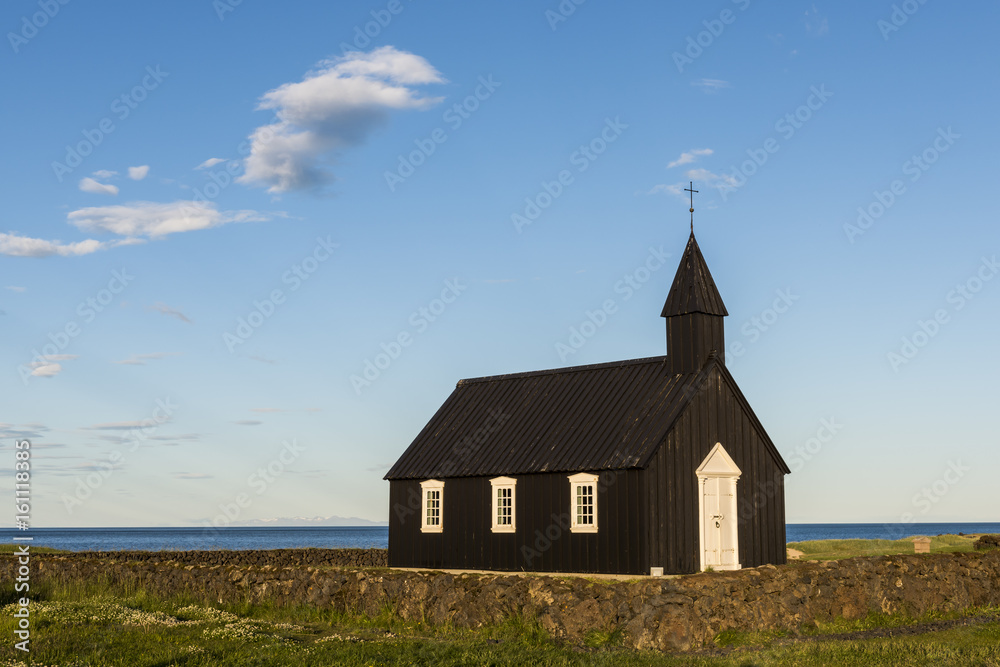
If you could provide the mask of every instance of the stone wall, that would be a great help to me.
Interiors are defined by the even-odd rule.
[[[854,558],[840,561],[810,562],[690,575],[672,579],[600,580],[555,576],[465,575],[306,564],[309,559],[365,559],[369,556],[325,555],[322,550],[301,550],[275,559],[276,552],[200,552],[207,562],[189,553],[35,555],[32,560],[37,579],[73,580],[103,576],[117,583],[139,584],[164,595],[187,593],[210,603],[247,599],[270,599],[279,604],[304,603],[375,615],[388,606],[403,618],[470,627],[499,622],[513,613],[536,618],[551,635],[578,643],[590,630],[624,628],[626,645],[639,649],[684,650],[710,642],[717,633],[730,629],[794,629],[818,620],[862,617],[871,612],[921,614],[929,610],[957,610],[971,606],[1000,604],[1000,551]],[[11,564],[3,568],[5,581]]]
[[[135,562],[166,563],[186,565],[220,566],[331,567],[347,567],[372,568],[387,567],[388,557],[386,549],[336,549],[300,548],[296,549],[251,550],[240,551],[226,550],[186,551],[110,551],[68,552],[63,555],[68,559],[85,560],[96,559],[107,562]]]

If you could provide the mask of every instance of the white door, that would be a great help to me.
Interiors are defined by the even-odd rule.
[[[701,569],[709,568],[731,570],[741,568],[738,557],[738,526],[736,488],[741,472],[721,444],[718,442],[696,471],[699,483],[699,501],[701,556]]]
[[[722,521],[724,517],[721,512],[719,487],[720,483],[720,478],[709,478],[704,480],[702,510],[703,536],[703,569],[709,567],[716,569],[722,565]]]

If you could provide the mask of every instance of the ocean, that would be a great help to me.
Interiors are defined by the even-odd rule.
[[[72,551],[159,550],[205,550],[220,549],[241,550],[316,547],[321,548],[387,548],[389,528],[383,527],[229,527],[211,530],[203,528],[34,528],[27,532],[10,529],[0,529],[0,540],[10,545],[16,537],[32,536],[30,544]],[[1000,523],[836,524],[787,524],[786,536],[788,542],[828,539],[862,538],[867,539],[898,539],[914,535],[929,535],[967,533],[1000,533]]]

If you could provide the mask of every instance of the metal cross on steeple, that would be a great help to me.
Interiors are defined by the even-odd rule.
[[[700,191],[693,189],[693,180],[689,184],[689,188],[683,190],[690,192],[690,206],[689,211],[691,214],[691,232],[693,235],[693,214],[694,210],[693,203],[693,194]]]

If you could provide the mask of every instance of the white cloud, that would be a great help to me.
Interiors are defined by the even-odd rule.
[[[702,183],[714,187],[726,186],[737,187],[738,185],[736,181],[732,176],[716,174],[708,170],[701,168],[686,171],[686,176],[693,181]]]
[[[124,365],[145,365],[147,360],[151,360],[160,359],[175,355],[172,353],[148,353],[146,354],[132,355],[126,359],[118,361],[113,361],[113,363]]]
[[[185,314],[178,310],[172,308],[161,302],[158,302],[149,308],[165,315],[175,317],[180,320],[187,323],[194,323]]]
[[[731,84],[727,81],[716,79],[703,78],[697,81],[692,82],[692,86],[698,87],[707,93],[715,93],[722,89],[731,87]]]
[[[334,175],[324,167],[338,151],[362,144],[376,127],[386,122],[390,109],[424,109],[439,103],[442,98],[425,97],[410,86],[446,82],[441,74],[422,57],[386,46],[367,53],[349,52],[337,59],[323,61],[300,82],[284,84],[264,94],[257,108],[276,111],[277,122],[259,127],[251,134],[251,153],[244,161],[245,173],[237,180],[245,184],[266,187],[273,193],[322,187],[334,181]]]
[[[171,475],[176,479],[186,480],[205,479],[210,479],[214,477],[208,474],[202,473],[180,472],[176,472]]]
[[[120,422],[102,423],[87,427],[81,427],[85,430],[129,430],[137,428],[143,428],[158,425],[168,420],[149,418],[144,420],[126,421]]]
[[[118,172],[109,170],[99,170],[94,172],[93,172],[92,176],[102,179],[108,179],[112,177],[117,175]]]
[[[16,292],[21,293],[23,293],[26,289],[25,287],[21,286],[6,286],[5,289]]]
[[[130,179],[138,181],[144,179],[147,175],[150,169],[149,165],[144,165],[140,166],[128,167],[128,175]]]
[[[829,32],[829,25],[828,18],[819,13],[815,5],[812,5],[811,10],[804,13],[804,19],[806,31],[817,36],[821,36]]]
[[[682,194],[684,184],[681,183],[677,184],[658,184],[645,193],[649,195],[657,194],[662,192],[667,194],[680,195]]]
[[[737,183],[732,176],[721,174],[716,174],[704,168],[688,169],[684,174],[690,181],[717,188],[726,187],[737,187]],[[688,182],[671,184],[657,184],[645,193],[649,195],[663,193],[679,196],[687,200],[690,194],[684,190],[689,186]]]
[[[682,165],[691,163],[695,161],[697,157],[706,156],[713,154],[713,149],[692,149],[691,151],[682,153],[678,158],[667,165],[667,168],[671,168]]]
[[[116,195],[120,192],[118,187],[110,184],[103,184],[90,177],[84,177],[79,183],[79,188],[81,191],[98,194],[105,194]]]
[[[255,420],[240,420],[233,422],[234,424],[248,426],[254,426],[261,425],[263,422]]]
[[[210,168],[220,163],[225,162],[225,159],[221,158],[210,158],[198,165],[195,169],[200,170]]]
[[[90,239],[80,242],[64,244],[57,240],[51,241],[12,234],[0,233],[0,254],[10,256],[41,258],[55,255],[66,256],[75,256],[88,254],[121,244],[116,242],[104,243]]]
[[[67,217],[70,223],[82,230],[114,233],[121,236],[134,237],[140,236],[159,238],[169,234],[211,228],[234,222],[267,221],[270,216],[249,210],[217,211],[213,202],[201,203],[183,200],[170,203],[162,203],[142,201],[121,205],[98,207],[89,207],[70,212]]]
[[[76,359],[79,355],[69,354],[57,354],[55,355],[47,355],[39,357],[36,361],[33,361],[27,365],[31,370],[31,376],[38,377],[54,377],[60,373],[62,369],[62,365],[56,362]]]

